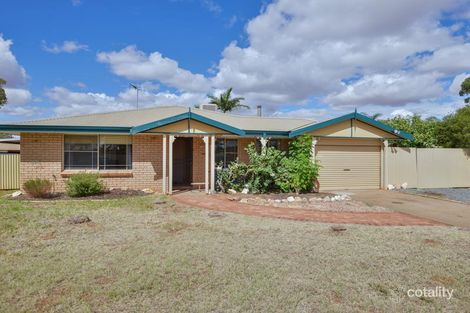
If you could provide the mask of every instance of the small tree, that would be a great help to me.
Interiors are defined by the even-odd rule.
[[[437,127],[436,132],[437,140],[440,146],[448,148],[470,148],[470,106],[466,106],[461,108],[454,113],[449,115],[444,118],[441,124]]]
[[[3,86],[6,85],[6,81],[4,79],[0,78],[0,108],[6,104],[8,100],[6,95],[5,88],[4,90]]]
[[[462,82],[461,86],[461,90],[459,91],[459,95],[462,96],[470,95],[470,77],[468,77]],[[470,97],[466,97],[464,100],[465,103],[470,103]]]
[[[210,100],[209,104],[213,104],[216,105],[218,109],[222,111],[224,113],[229,112],[237,108],[241,107],[245,108],[249,108],[249,106],[241,104],[240,102],[245,99],[243,97],[239,97],[231,98],[231,96],[232,88],[229,88],[218,97],[216,97],[212,95],[207,95]]]
[[[408,147],[429,148],[436,147],[438,144],[436,136],[436,127],[441,123],[436,117],[432,117],[425,119],[421,118],[418,114],[413,116],[397,116],[387,120],[382,121],[396,129],[402,130],[412,134],[414,138],[414,141],[406,140],[402,140],[397,143],[403,147]]]

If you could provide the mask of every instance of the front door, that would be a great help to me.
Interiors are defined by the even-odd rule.
[[[176,138],[173,144],[173,186],[190,186],[192,179],[192,149],[193,145],[192,138],[184,137],[176,137]]]

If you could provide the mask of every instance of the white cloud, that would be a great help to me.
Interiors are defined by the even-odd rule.
[[[54,101],[57,105],[54,110],[56,114],[60,116],[69,115],[76,115],[88,113],[96,113],[132,109],[136,109],[136,95],[135,90],[129,88],[121,92],[116,96],[111,96],[103,93],[81,92],[75,92],[63,87],[57,86],[47,90],[45,94],[50,100]],[[139,106],[140,108],[162,105],[186,105],[199,104],[207,97],[203,94],[193,94],[189,93],[175,94],[168,92],[153,93],[144,89],[139,95]]]
[[[222,7],[214,1],[212,0],[201,0],[201,2],[202,6],[211,12],[217,15],[221,13],[222,11]]]
[[[14,55],[11,50],[12,40],[5,40],[0,33],[0,77],[7,81],[7,86],[12,87],[17,87],[26,85],[27,75],[25,69],[18,63]]]
[[[334,106],[353,106],[373,104],[380,105],[401,105],[418,101],[424,98],[433,98],[442,95],[443,89],[437,81],[438,75],[433,73],[425,74],[411,74],[404,72],[399,72],[386,75],[382,74],[369,75],[364,77],[356,82],[347,86],[340,92],[331,94],[325,98],[325,102]]]
[[[42,49],[47,52],[54,53],[52,54],[67,53],[73,53],[77,52],[81,50],[88,50],[88,46],[84,44],[81,44],[76,41],[65,41],[61,44],[56,44],[48,45],[43,39],[42,44]]]
[[[449,88],[449,92],[453,95],[458,95],[460,90],[461,90],[461,85],[464,80],[468,77],[470,77],[470,74],[464,73],[463,73],[456,76],[455,77]]]
[[[80,6],[82,3],[82,1],[80,0],[71,0],[72,5],[75,6]]]
[[[389,1],[355,0],[277,0],[266,6],[259,15],[246,25],[247,43],[231,42],[223,51],[219,63],[210,69],[211,78],[181,68],[176,61],[163,56],[157,51],[148,54],[139,50],[134,46],[129,46],[119,51],[102,52],[97,55],[98,61],[109,65],[113,73],[128,79],[158,81],[183,93],[201,94],[233,87],[237,94],[246,98],[246,103],[253,106],[261,103],[266,114],[278,114],[288,108],[300,114],[307,114],[305,107],[313,98],[318,102],[331,105],[334,113],[344,112],[352,106],[376,108],[387,106],[381,110],[387,114],[400,108],[421,110],[422,102],[450,109],[436,99],[448,96],[441,84],[442,79],[470,70],[470,47],[463,37],[453,35],[462,26],[456,25],[443,25],[440,20],[444,13],[463,11],[462,6],[466,4],[459,0],[443,0],[415,1],[403,0]]]
[[[137,50],[136,46],[129,46],[119,51],[105,52],[101,52],[97,54],[98,61],[104,63],[109,64],[113,73],[117,75],[125,77],[132,80],[157,80],[167,85],[183,91],[196,92],[207,92],[210,87],[209,80],[201,74],[194,74],[187,70],[180,68],[177,62],[169,58],[163,57],[159,52],[155,52],[148,55],[141,51]]]
[[[5,90],[7,97],[8,101],[8,105],[23,105],[28,103],[32,101],[32,96],[29,90],[18,88],[5,88]]]

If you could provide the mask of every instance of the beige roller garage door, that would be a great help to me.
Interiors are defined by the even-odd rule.
[[[380,146],[363,146],[331,145],[318,145],[316,156],[322,167],[320,171],[319,181],[321,190],[348,189],[379,189],[381,176],[380,173]]]

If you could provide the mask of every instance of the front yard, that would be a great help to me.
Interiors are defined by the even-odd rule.
[[[0,200],[0,312],[56,311],[97,312],[211,312],[256,312],[369,311],[373,312],[446,310],[460,312],[470,308],[470,231],[451,227],[386,227],[347,225],[344,232],[333,232],[327,224],[256,217],[227,213],[213,217],[212,212],[175,205],[170,198],[167,204],[155,204],[155,195],[121,199],[38,202]],[[438,286],[454,289],[452,300],[438,298],[408,298],[407,289],[432,288]],[[92,218],[90,223],[69,224],[69,217],[84,214]]]

